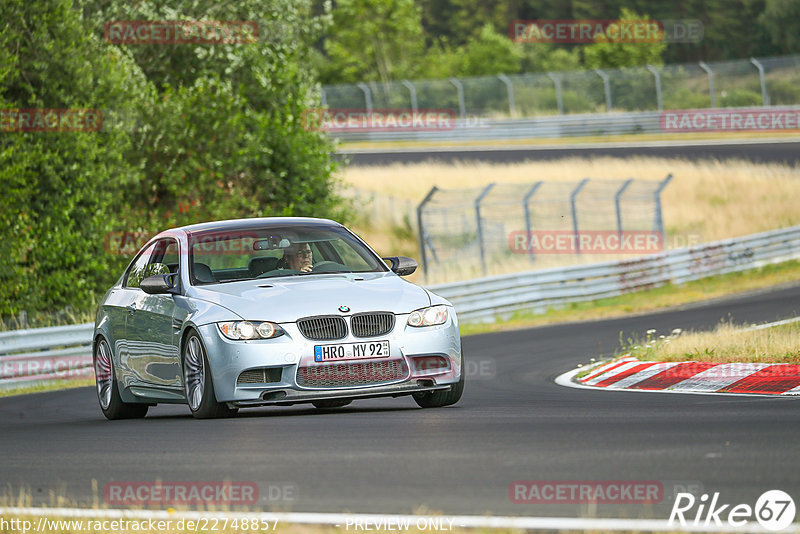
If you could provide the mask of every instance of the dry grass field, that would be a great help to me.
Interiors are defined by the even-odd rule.
[[[632,355],[642,360],[651,361],[706,361],[724,363],[745,361],[757,363],[800,363],[800,349],[797,342],[800,335],[800,321],[780,326],[755,330],[738,327],[728,323],[721,323],[714,331],[682,333],[661,339],[646,340],[631,351]]]
[[[675,176],[662,195],[667,247],[680,246],[688,239],[698,242],[707,242],[800,224],[800,170],[784,164],[759,164],[743,161],[696,161],[639,157],[626,159],[605,157],[601,158],[573,158],[564,160],[507,164],[476,163],[472,162],[451,164],[432,162],[417,164],[397,164],[381,167],[350,167],[343,170],[341,177],[344,184],[361,192],[373,192],[383,197],[393,197],[395,204],[411,200],[415,206],[434,185],[442,189],[477,187],[492,183],[531,183],[539,180],[556,181],[573,181],[588,177],[598,179],[618,179],[633,177],[643,180],[661,181],[669,172]],[[409,228],[399,228],[390,219],[372,215],[354,228],[381,253],[405,254],[415,257],[419,255],[416,240]],[[427,282],[453,281],[478,274],[449,272],[444,276],[435,277]],[[526,269],[525,261],[505,265],[506,273]],[[505,271],[494,267],[492,274]],[[591,261],[601,261],[595,256]]]

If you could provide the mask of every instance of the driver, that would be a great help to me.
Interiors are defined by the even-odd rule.
[[[284,254],[277,266],[278,268],[291,269],[303,272],[310,272],[313,266],[312,251],[309,243],[295,243],[284,250]]]

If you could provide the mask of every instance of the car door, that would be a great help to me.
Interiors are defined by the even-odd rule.
[[[172,321],[176,313],[175,294],[148,294],[137,287],[133,303],[126,324],[126,335],[129,366],[140,380],[146,384],[180,390],[181,384],[181,373],[178,346],[179,327],[175,328]],[[179,244],[174,238],[167,238],[156,241],[143,275],[142,279],[155,274],[177,273],[179,269]],[[175,276],[176,283],[180,283],[179,276]]]
[[[140,293],[139,284],[143,278],[155,249],[155,243],[152,243],[141,251],[131,264],[126,272],[120,289],[113,291],[107,300],[108,314],[111,320],[111,333],[114,352],[117,356],[117,377],[121,384],[125,388],[141,380],[135,366],[131,366],[127,335],[128,322],[132,317]]]

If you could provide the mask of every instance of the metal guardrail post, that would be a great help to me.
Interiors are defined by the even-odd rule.
[[[484,246],[483,245],[483,238],[482,223],[480,209],[480,205],[485,196],[489,193],[492,188],[494,187],[495,183],[490,183],[480,194],[475,201],[475,208],[477,228],[477,238],[480,254],[483,275],[486,275],[487,269]]]
[[[496,76],[505,84],[507,91],[509,106],[509,116],[513,117],[516,114],[515,109],[515,103],[514,92],[513,88],[512,83],[508,76],[503,74]]]
[[[699,64],[700,68],[704,70],[707,74],[708,78],[710,99],[710,107],[715,108],[716,106],[715,93],[714,89],[713,72],[709,66],[705,62],[701,61],[697,64]]]
[[[416,115],[418,108],[418,104],[416,90],[414,86],[409,80],[405,79],[400,82],[409,90],[411,108],[412,106],[412,112]]]
[[[617,227],[618,233],[621,237],[623,233],[622,219],[620,201],[622,196],[627,188],[633,183],[634,179],[630,178],[624,182],[624,183],[616,193],[614,198],[616,215]]]
[[[543,183],[544,182],[540,181],[533,185],[533,186],[525,195],[523,199],[523,204],[526,230],[529,246],[530,249],[530,242],[532,229],[531,226],[529,202],[532,197]],[[528,253],[532,262],[535,262],[535,255],[530,250]]]
[[[589,182],[589,178],[584,178],[572,192],[570,195],[570,201],[573,224],[573,230],[576,241],[576,249],[578,254],[581,254],[580,249],[579,226],[576,207],[576,200],[577,196],[585,185]]]
[[[361,89],[364,94],[365,100],[365,106],[367,114],[372,112],[372,101],[370,88],[363,82],[359,82],[356,84],[359,89]]]
[[[555,74],[551,72],[547,72],[546,74],[554,83],[556,94],[557,105],[559,114],[564,114],[564,108],[563,101],[561,84],[561,80]]]
[[[325,89],[321,87],[320,86],[321,104],[323,107],[327,106],[327,98]]]
[[[658,111],[663,111],[662,87],[661,80],[660,72],[655,67],[651,65],[647,65],[646,68],[653,74],[655,83],[657,105]]]
[[[599,69],[595,69],[595,73],[602,79],[604,87],[605,98],[607,111],[610,112],[612,111],[612,102],[610,86],[609,78],[607,74],[603,70]]]
[[[418,236],[420,251],[420,262],[422,265],[424,275],[427,279],[428,269],[428,265],[426,256],[425,239],[425,228],[423,222],[423,209],[433,196],[439,189],[434,185],[432,188],[417,207],[417,214]]]
[[[654,232],[661,232],[663,238],[665,238],[661,202],[661,193],[663,190],[673,178],[673,176],[671,172],[658,186],[654,194],[655,205]]]
[[[769,99],[766,88],[765,77],[765,72],[762,64],[755,58],[751,57],[750,62],[758,69],[761,89],[762,97],[762,102],[763,106],[769,106]]]
[[[461,82],[455,77],[449,78],[450,83],[456,87],[458,100],[460,117],[463,119],[466,118],[465,102],[463,86]]]

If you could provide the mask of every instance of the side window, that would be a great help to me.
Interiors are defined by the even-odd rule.
[[[131,267],[126,278],[125,287],[134,288],[138,288],[143,279],[156,274],[165,274],[177,272],[179,264],[178,245],[174,239],[162,239],[147,247],[137,259]]]
[[[148,265],[153,257],[156,246],[156,243],[153,243],[144,250],[130,267],[125,279],[124,287],[134,288],[138,288],[141,280],[145,278],[145,274]]]

